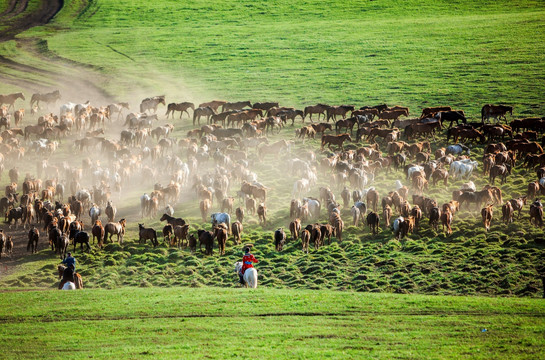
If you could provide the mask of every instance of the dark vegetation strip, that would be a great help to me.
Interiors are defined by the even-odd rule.
[[[364,312],[355,311],[339,313],[297,312],[274,313],[252,314],[250,316],[259,317],[342,317],[365,316],[400,316],[404,317],[409,316],[471,316],[475,317],[496,316],[521,316],[533,318],[545,318],[545,314],[526,312],[500,312],[466,311],[450,311],[440,312],[436,311],[404,312]],[[17,317],[0,317],[0,323],[4,324],[9,323],[38,322],[45,323],[61,322],[80,321],[107,321],[157,319],[212,318],[236,318],[245,317],[248,315],[222,314],[165,314],[167,315],[109,316],[79,316],[76,318],[63,318],[31,316]]]

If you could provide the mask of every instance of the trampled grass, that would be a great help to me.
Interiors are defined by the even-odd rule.
[[[542,358],[545,350],[541,336],[545,328],[545,314],[539,300],[532,299],[461,297],[440,297],[413,295],[367,294],[325,291],[302,291],[271,289],[248,291],[215,288],[197,289],[181,288],[125,289],[112,290],[87,290],[75,292],[35,291],[2,293],[4,306],[0,310],[1,325],[0,330],[1,358],[63,358],[68,351],[73,358],[147,358],[236,358],[250,354],[254,358],[403,358],[464,358],[479,359],[502,358]]]

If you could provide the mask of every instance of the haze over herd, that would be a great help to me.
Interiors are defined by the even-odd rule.
[[[225,253],[225,248],[243,243],[245,225],[259,226],[280,253],[287,242],[307,253],[336,241],[341,244],[346,227],[353,226],[351,234],[387,232],[386,238],[402,240],[427,228],[434,234],[452,235],[459,212],[479,219],[487,232],[493,224],[527,221],[530,226],[543,227],[543,210],[539,197],[545,190],[545,158],[541,144],[545,121],[542,117],[515,119],[512,106],[484,104],[478,121],[467,121],[465,111],[448,106],[428,107],[415,112],[404,106],[373,105],[367,106],[317,104],[298,109],[282,106],[276,102],[231,102],[215,100],[196,105],[190,102],[168,102],[165,95],[111,104],[71,103],[57,90],[48,93],[34,93],[28,101],[23,93],[1,95],[2,166],[10,181],[0,202],[7,224],[0,244],[5,255],[12,255],[15,230],[22,226],[28,233],[27,252],[35,252],[47,246],[63,260],[71,243],[86,251],[114,241],[123,244],[127,226],[137,229],[138,242],[182,248],[188,247],[191,252],[204,249],[206,255],[212,255],[215,247],[220,256]],[[527,192],[507,198],[501,188],[515,168],[535,178],[527,184]],[[160,227],[146,227],[145,222],[165,221]],[[265,165],[272,170],[265,179],[261,174]],[[184,133],[176,129],[195,127]],[[479,155],[470,149],[484,149]],[[26,240],[21,236],[14,240],[21,243]],[[521,213],[530,214],[526,221]]]

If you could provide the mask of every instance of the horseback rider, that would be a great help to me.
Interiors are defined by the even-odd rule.
[[[251,248],[247,247],[245,249],[245,253],[242,260],[243,265],[242,266],[241,271],[239,274],[240,279],[240,283],[243,285],[245,284],[243,276],[245,272],[248,268],[253,268],[253,263],[258,263],[259,261],[255,258],[253,254],[250,253],[250,249]]]
[[[74,272],[75,272],[76,268],[76,259],[73,257],[72,256],[70,252],[69,253],[68,251],[67,256],[62,262],[62,264],[66,265],[68,267],[72,267]]]
[[[62,279],[59,285],[59,289],[62,289],[65,283],[70,281],[71,282],[75,283],[74,275],[75,273],[76,259],[72,256],[70,252],[68,252],[66,257],[62,262],[62,264],[66,265],[66,267],[63,272]]]

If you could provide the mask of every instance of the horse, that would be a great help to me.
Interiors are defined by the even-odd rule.
[[[507,120],[505,115],[509,112],[512,117],[513,106],[497,105],[487,104],[482,107],[481,111],[481,115],[482,123],[485,123],[485,119],[489,121],[490,117],[496,118],[496,123],[503,118],[505,121]]]
[[[23,100],[25,100],[24,94],[20,92],[18,93],[14,93],[6,95],[0,95],[0,105],[4,104],[8,104],[8,110],[13,107],[16,100],[20,98]]]
[[[108,219],[109,222],[113,222],[117,211],[116,207],[112,205],[111,201],[108,201],[107,206],[105,210],[105,214],[107,215]]]
[[[31,251],[31,253],[36,253],[37,251],[38,244],[39,238],[39,230],[34,227],[32,227],[29,232],[28,235],[29,240],[27,246],[27,251]]]
[[[68,284],[73,284],[75,287],[75,289],[83,289],[82,276],[78,273],[74,273],[74,282],[67,282]],[[59,279],[61,279],[66,268],[66,267],[62,265],[58,265],[58,269],[57,267]],[[69,289],[61,288],[64,290],[75,290],[69,285]]]
[[[181,218],[176,218],[164,213],[162,217],[161,217],[159,221],[167,221],[167,223],[172,225],[173,226],[178,226],[176,225],[182,226],[186,224],[185,220],[184,220]]]
[[[31,98],[30,105],[32,108],[35,102],[37,107],[39,107],[39,102],[41,101],[47,104],[51,103],[55,103],[61,99],[61,96],[59,90],[55,90],[55,91],[48,93],[43,94],[37,93],[33,94]]]
[[[463,124],[467,124],[467,120],[463,111],[462,110],[456,111],[451,111],[443,111],[437,112],[434,116],[434,118],[438,119],[442,125],[444,121],[449,121],[450,123],[448,129],[449,127],[450,129],[455,121],[457,125],[459,124],[459,120],[461,120]]]
[[[125,219],[122,219],[118,222],[108,222],[104,228],[104,239],[106,240],[109,234],[109,240],[112,241],[112,237],[114,234],[117,235],[117,240],[121,245],[123,242],[123,237],[125,233],[126,221]]]
[[[343,119],[345,118],[348,111],[353,111],[355,110],[354,106],[346,105],[343,105],[339,106],[332,106],[328,107],[326,111],[327,119],[326,121],[329,122],[330,118],[332,121],[336,121],[336,117],[337,115],[341,115]]]
[[[174,118],[174,112],[176,111],[180,111],[180,119],[181,119],[184,112],[187,113],[188,118],[190,116],[188,110],[189,109],[195,110],[195,106],[193,103],[189,102],[184,102],[180,103],[169,103],[167,107],[166,118],[168,119],[170,114],[172,114],[172,118]]]
[[[91,219],[91,222],[94,223],[98,220],[101,214],[101,210],[96,204],[92,204],[94,205],[89,209],[89,215]]]
[[[107,107],[109,114],[108,118],[110,119],[111,116],[115,113],[117,113],[118,114],[117,119],[118,121],[122,114],[122,110],[125,109],[129,110],[129,104],[125,102],[120,102],[122,103],[117,103],[108,105]]]
[[[73,239],[74,248],[74,252],[75,252],[77,244],[80,243],[80,248],[83,253],[83,247],[84,243],[88,252],[90,251],[89,234],[88,233],[83,231],[73,230],[71,236]]]
[[[184,240],[187,240],[189,227],[189,224],[184,224],[186,225],[180,226],[181,225],[174,226],[172,231],[174,236],[172,241],[170,245],[176,245],[177,243],[177,247],[180,248],[184,246]],[[170,226],[172,225],[168,225],[166,226]]]
[[[211,223],[213,227],[217,226],[218,224],[225,223],[227,227],[228,232],[229,231],[231,222],[230,219],[230,215],[226,213],[220,213],[215,213],[211,214]]]
[[[93,238],[93,245],[95,242],[95,238],[98,238],[97,242],[99,247],[102,248],[103,240],[104,240],[105,230],[100,220],[96,220],[93,226],[91,231]]]
[[[342,151],[344,151],[344,149],[343,144],[345,140],[352,141],[352,140],[349,134],[345,133],[346,134],[334,135],[323,135],[321,139],[321,150],[323,150],[326,144],[331,151],[331,144],[339,146]]]
[[[312,123],[312,114],[318,114],[318,122],[320,119],[320,115],[324,115],[324,118],[326,118],[326,114],[325,113],[329,107],[328,105],[322,104],[318,104],[314,106],[308,106],[304,108],[304,115],[303,120],[308,115],[310,115],[310,120]]]
[[[216,113],[211,107],[207,106],[205,107],[199,107],[194,110],[193,117],[193,125],[195,125],[195,121],[197,120],[199,125],[200,125],[200,119],[203,115],[207,118],[207,122],[209,122],[211,116],[216,114]]]
[[[143,99],[140,105],[140,112],[143,113],[149,110],[153,109],[155,114],[157,110],[157,106],[160,104],[166,105],[165,98],[164,94],[161,96],[157,96],[149,98]]]
[[[155,230],[151,228],[145,228],[143,224],[138,224],[139,228],[139,243],[144,243],[145,245],[145,241],[149,239],[155,247],[158,245],[157,235]]]
[[[336,134],[338,135],[340,130],[341,129],[346,128],[347,130],[350,129],[352,135],[354,126],[357,122],[357,120],[355,117],[351,117],[346,119],[340,120],[335,123]]]
[[[209,107],[215,111],[217,111],[220,106],[222,106],[227,103],[227,101],[219,100],[213,100],[213,101],[202,103],[198,105],[199,108],[208,107]]]
[[[245,283],[245,287],[248,288],[257,288],[258,282],[258,274],[256,269],[254,268],[249,268],[244,271],[243,279]],[[233,265],[235,265],[235,270],[236,274],[240,274],[240,273],[242,269],[242,262],[237,262]]]

